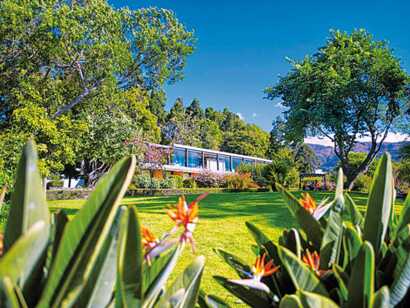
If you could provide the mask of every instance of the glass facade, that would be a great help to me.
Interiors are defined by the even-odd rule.
[[[229,156],[219,156],[219,160],[220,162],[224,167],[223,171],[231,171],[230,158]]]
[[[181,166],[185,166],[185,149],[174,148],[173,154],[173,158],[172,161],[174,165]]]
[[[233,157],[232,158],[232,171],[235,171],[240,164],[242,163],[242,159],[241,158]]]
[[[202,168],[202,154],[201,152],[193,151],[188,151],[188,167],[195,168]]]
[[[244,162],[246,164],[254,164],[254,161],[253,160],[245,159]]]

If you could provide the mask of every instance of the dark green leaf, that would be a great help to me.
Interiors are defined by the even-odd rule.
[[[297,290],[303,290],[315,292],[323,295],[328,296],[326,289],[322,284],[316,274],[309,268],[294,254],[289,250],[281,246],[279,250],[279,255],[283,265],[290,277],[294,285]]]
[[[239,276],[239,277],[243,279],[250,278],[251,274],[251,267],[245,263],[246,262],[237,257],[221,249],[215,249],[216,254],[219,256],[234,269]]]
[[[214,279],[221,285],[231,293],[236,296],[249,305],[253,307],[257,307],[264,308],[272,307],[272,300],[268,293],[263,291],[237,284],[223,277],[218,276],[214,276]]]

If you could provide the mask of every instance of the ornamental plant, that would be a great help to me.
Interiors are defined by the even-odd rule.
[[[193,232],[198,221],[198,202],[204,195],[188,205],[182,196],[176,206],[169,209],[168,214],[175,223],[174,228],[162,236],[158,238],[148,229],[140,224],[135,208],[119,205],[134,173],[135,157],[127,157],[115,164],[111,169],[99,182],[87,201],[73,218],[69,219],[64,212],[50,214],[37,165],[37,156],[34,143],[28,142],[25,147],[19,164],[4,236],[3,254],[0,258],[0,307],[7,307],[188,307],[193,307],[197,301],[201,277],[204,267],[204,258],[201,256],[195,259],[172,284],[166,283],[186,243],[193,245]]]
[[[365,212],[360,211],[351,196],[343,190],[343,172],[339,170],[336,191],[333,200],[326,199],[319,204],[306,192],[299,200],[280,185],[277,185],[295,221],[296,227],[284,231],[277,242],[273,241],[256,226],[248,221],[246,225],[256,242],[253,248],[256,260],[253,265],[224,250],[219,249],[215,252],[236,271],[238,278],[215,276],[216,281],[250,307],[408,307],[410,303],[410,196],[408,196],[399,216],[394,209],[395,193],[390,154],[384,154],[377,166],[369,193]]]

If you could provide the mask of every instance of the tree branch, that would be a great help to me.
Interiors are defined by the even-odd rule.
[[[95,82],[93,86],[89,88],[88,87],[84,88],[83,92],[75,98],[69,103],[61,107],[54,113],[53,118],[56,118],[65,113],[69,111],[78,104],[80,103],[88,96],[99,87],[100,84],[102,83],[103,79],[100,80],[96,82]]]

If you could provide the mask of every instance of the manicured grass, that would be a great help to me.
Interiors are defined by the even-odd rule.
[[[177,267],[176,272],[180,271],[192,260],[195,255],[204,255],[207,261],[202,283],[202,287],[205,291],[219,296],[234,306],[238,305],[237,300],[212,280],[212,275],[219,275],[236,278],[234,272],[213,252],[213,248],[222,248],[239,256],[250,263],[254,262],[250,247],[253,241],[245,226],[245,222],[249,221],[259,226],[276,242],[284,228],[294,227],[294,220],[278,193],[260,192],[262,193],[223,193],[211,194],[200,203],[200,220],[194,235],[196,242],[196,250],[194,255],[189,248],[185,250],[184,254]],[[145,197],[125,198],[122,203],[136,206],[142,223],[154,231],[157,236],[173,227],[172,221],[168,218],[165,212],[165,207],[176,203],[177,196],[169,196],[165,197]],[[68,200],[64,201],[49,201],[51,211],[63,208],[72,216],[81,206],[84,200]],[[363,211],[366,203],[366,194],[354,193],[353,197]],[[327,193],[312,193],[317,200],[330,195]],[[192,200],[197,196],[187,196],[188,201]]]

